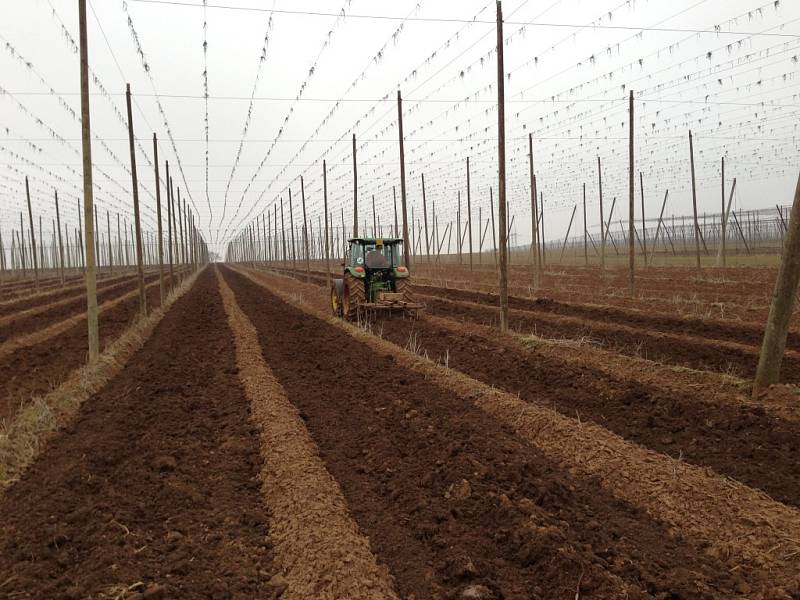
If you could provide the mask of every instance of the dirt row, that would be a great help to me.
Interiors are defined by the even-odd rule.
[[[481,325],[496,318],[496,312],[428,297],[426,313],[437,316],[418,320],[382,319],[373,324],[373,332],[401,347],[429,357],[478,380],[518,396],[527,401],[551,406],[567,416],[590,420],[648,448],[697,465],[706,466],[768,493],[779,501],[800,507],[800,482],[796,475],[800,452],[800,421],[784,419],[758,405],[745,404],[732,397],[727,401],[706,391],[703,397],[696,386],[656,386],[633,380],[625,373],[616,374],[560,359],[552,354],[537,352],[534,344],[527,345],[496,333],[496,328]],[[519,324],[517,312],[512,312],[511,325]],[[797,373],[785,367],[789,379]]]
[[[8,418],[23,404],[29,402],[32,397],[47,393],[65,379],[69,373],[86,362],[88,343],[85,319],[80,319],[67,330],[41,343],[18,349],[0,360],[0,369],[5,375],[0,382],[0,419]],[[99,328],[101,348],[113,341],[131,325],[138,315],[139,305],[138,295],[132,294],[129,298],[102,312],[99,318]],[[148,307],[158,307],[160,302],[159,286],[151,284],[147,291]]]
[[[674,290],[675,281],[681,281],[680,294],[719,295],[723,297],[728,294],[761,297],[770,292],[776,275],[776,268],[764,267],[732,267],[725,270],[724,277],[719,269],[705,269],[701,278],[694,268],[680,267],[656,267],[636,270],[637,289],[647,292],[654,291]],[[591,268],[556,265],[548,265],[542,273],[540,283],[544,289],[560,287],[602,289],[608,292],[628,289],[628,271],[623,268],[609,268],[603,273],[598,266]],[[497,275],[494,269],[475,269],[470,273],[469,267],[446,264],[431,266],[417,265],[415,272],[424,277],[440,277],[444,274],[449,279],[462,279],[477,282],[497,285]],[[512,265],[509,275],[511,285],[529,285],[532,279],[532,266]]]
[[[265,359],[305,421],[328,468],[342,488],[354,518],[370,538],[377,557],[389,566],[402,596],[409,598],[456,598],[470,587],[489,598],[551,598],[736,597],[742,588],[741,573],[733,573],[702,550],[702,542],[680,535],[636,508],[604,492],[596,482],[573,477],[478,408],[427,380],[423,375],[398,366],[391,355],[377,354],[339,329],[297,309],[235,272],[223,271],[243,311],[256,326]]]
[[[675,335],[620,325],[610,325],[579,319],[512,309],[509,314],[509,327],[514,331],[554,340],[571,339],[599,345],[623,354],[645,358],[654,361],[701,370],[715,371],[749,379],[754,376],[758,358],[758,346],[725,343],[717,339],[683,335]],[[427,312],[457,320],[482,324],[496,324],[500,318],[497,308],[472,303],[446,300],[430,296],[421,298],[426,302]],[[796,384],[800,382],[800,356],[791,350],[784,356],[780,382]]]
[[[6,317],[18,312],[64,300],[68,298],[76,298],[85,296],[85,283],[82,279],[72,282],[65,286],[43,290],[17,298],[7,300],[0,302],[0,317]],[[116,284],[136,277],[135,273],[128,272],[126,273],[97,279],[97,287],[98,291],[107,286]],[[150,275],[155,271],[146,270],[144,275]]]
[[[67,318],[75,314],[86,310],[86,297],[83,293],[77,296],[63,300],[58,300],[52,304],[40,305],[39,309],[30,314],[26,314],[17,318],[9,319],[4,323],[0,324],[0,344],[16,336],[46,327],[51,324]],[[138,278],[128,277],[122,281],[99,287],[97,293],[97,302],[101,304],[123,295],[138,287]],[[157,280],[157,276],[150,275],[145,277],[145,283],[149,284]]]
[[[511,296],[510,328],[515,331],[555,340],[578,340],[602,346],[620,353],[689,368],[730,374],[748,379],[754,375],[760,344],[760,335],[757,328],[746,324],[670,317],[666,315],[651,316],[644,313],[594,305],[559,303],[544,298],[536,300]],[[496,324],[499,319],[496,297],[485,293],[414,285],[418,299],[424,301],[429,313],[458,320],[480,324]],[[788,383],[800,383],[800,334],[793,330],[788,343],[781,381]],[[325,283],[325,274],[313,273],[310,280],[320,285]],[[282,270],[277,271],[305,280],[306,274]]]
[[[557,301],[547,297],[535,299],[509,296],[509,305],[511,309],[527,310],[545,314],[561,315],[580,318],[589,321],[597,321],[672,333],[678,333],[757,346],[762,342],[764,323],[752,324],[727,321],[682,317],[637,310],[628,310],[616,307],[591,304]],[[423,294],[456,300],[463,300],[493,307],[499,306],[499,299],[496,295],[479,292],[434,287],[416,284],[413,288]],[[787,348],[800,350],[800,331],[790,331],[787,341]]]
[[[41,457],[0,500],[0,597],[41,598],[274,598],[278,589],[268,585],[273,572],[268,513],[262,502],[257,476],[260,463],[258,447],[237,373],[233,343],[213,273],[207,270],[163,319],[145,345],[109,385],[85,403],[74,424],[53,439]]]

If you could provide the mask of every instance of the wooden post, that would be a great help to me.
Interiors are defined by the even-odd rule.
[[[293,218],[293,206],[291,188],[288,189],[290,225],[291,256],[292,260],[292,270],[296,272],[295,232]]]
[[[29,189],[29,185],[27,175],[25,181],[27,204],[29,217],[30,229],[31,253],[34,270],[35,281],[35,285],[37,289],[39,284],[38,265],[39,261],[36,250],[36,239],[34,229],[34,223],[32,215],[32,210]]]
[[[721,217],[722,221],[721,225],[722,231],[722,236],[723,240],[719,248],[716,264],[724,269],[726,266],[726,247],[727,225],[731,210],[732,202],[736,185],[736,178],[733,179],[732,187],[726,209],[724,198],[724,186],[723,190],[722,200],[723,204],[723,212]],[[724,157],[723,159],[723,170],[724,168]],[[724,177],[724,170],[723,172],[723,179]]]
[[[326,161],[323,159],[323,199],[325,218],[325,255],[326,277],[326,286],[329,291],[331,288],[330,261],[329,219],[328,206],[327,177],[327,170]]]
[[[411,251],[410,247],[407,212],[407,199],[406,184],[405,163],[404,146],[401,93],[398,89],[397,96],[398,120],[399,134],[400,166],[401,188],[401,204],[403,223],[404,255],[405,266],[410,270],[411,266]]]
[[[98,311],[96,289],[96,275],[95,232],[92,218],[94,211],[93,196],[91,142],[88,67],[88,45],[86,15],[86,0],[79,0],[80,81],[81,89],[82,162],[83,166],[84,218],[86,271],[87,317],[89,356],[90,361],[95,361],[99,355],[99,344]]]
[[[629,90],[629,95],[629,223],[628,242],[629,264],[629,293],[632,298],[635,293],[635,202],[634,165],[634,99],[633,90]]]
[[[310,282],[310,269],[309,246],[308,223],[306,214],[306,210],[304,188],[304,180],[302,174],[300,178],[301,186],[301,194],[303,217],[303,233],[305,250],[306,276],[307,282]]]
[[[497,251],[496,227],[495,222],[495,215],[493,205],[493,190],[490,186],[489,190],[490,200],[491,224],[492,230],[493,252],[494,261],[496,270],[498,268]]]
[[[529,143],[529,171],[530,183],[531,205],[531,226],[532,240],[531,245],[533,256],[533,285],[535,291],[539,288],[540,280],[540,257],[538,233],[538,211],[536,199],[537,195],[537,183],[534,168],[532,140],[532,134],[529,133],[528,139]]]
[[[373,222],[372,237],[374,238],[379,237],[377,230],[377,226],[375,206],[375,197],[373,193],[371,198],[372,202],[372,210]]]
[[[393,200],[394,216],[394,220],[393,237],[396,238],[400,237],[399,231],[398,214],[397,210],[396,193],[396,186],[393,185],[392,189],[393,191]]]
[[[507,265],[508,255],[506,221],[506,173],[504,91],[505,76],[504,67],[504,49],[502,4],[501,0],[497,0],[497,86],[498,118],[498,176],[499,194],[498,203],[499,209],[500,257],[499,282],[500,304],[500,329],[503,333],[508,330],[508,282]]]
[[[586,201],[586,185],[587,184],[583,183],[583,214],[584,236],[584,252],[585,266],[588,266],[588,246],[587,242],[588,234],[587,224]]]
[[[797,183],[787,234],[784,243],[782,259],[775,285],[761,350],[753,388],[754,396],[769,385],[777,383],[794,304],[800,280],[800,176]]]
[[[574,205],[573,209],[566,236],[563,244],[559,262],[562,262],[564,253],[569,236],[576,211],[578,205]]]
[[[175,215],[178,221],[178,225],[180,238],[180,244],[179,248],[182,264],[186,266],[187,262],[186,249],[184,233],[184,220],[185,202],[181,201],[180,187],[177,187],[177,199]]]
[[[126,84],[126,100],[128,123],[130,156],[131,160],[131,170],[132,180],[136,245],[137,270],[139,282],[139,287],[140,309],[142,317],[147,317],[146,292],[143,268],[142,232],[141,228],[139,204],[138,186],[132,116],[130,84]]]
[[[167,244],[168,250],[168,260],[169,284],[171,290],[174,285],[173,252],[173,240],[172,217],[172,180],[169,174],[169,166],[168,161],[165,161],[165,173],[167,188],[167,214],[168,236]]]
[[[425,183],[424,172],[421,176],[422,193],[423,205],[423,212],[424,228],[425,238],[426,260],[426,264],[430,264],[430,239],[428,229],[427,206],[426,200]]]
[[[109,269],[109,273],[113,276],[113,253],[112,236],[110,226],[110,214],[107,208],[107,253]]]
[[[357,165],[356,142],[356,137],[353,133],[352,138],[353,171],[353,238],[358,237],[358,196]]]
[[[156,197],[158,249],[159,277],[160,307],[164,305],[165,295],[164,281],[163,248],[162,215],[161,208],[160,185],[160,180],[158,162],[158,149],[156,133],[154,131],[153,135],[154,163],[154,170]]]
[[[473,247],[472,226],[471,219],[472,215],[471,210],[471,194],[470,171],[470,157],[466,157],[467,195],[467,223],[468,231],[469,257],[470,271],[473,271]]]
[[[546,264],[546,247],[545,224],[544,216],[543,197],[543,192],[539,192],[540,196],[540,211],[541,233],[541,238],[542,258],[541,265],[543,269]]]
[[[284,217],[283,202],[281,197],[280,209],[281,207],[281,232],[282,246],[283,268],[287,268],[287,258],[286,237]]]
[[[62,286],[65,284],[64,263],[64,251],[60,217],[60,213],[57,190],[54,189],[56,217],[56,224],[58,231],[59,266],[60,270],[60,278]],[[3,251],[0,248],[0,253]]]
[[[696,254],[696,267],[699,275],[701,273],[700,252],[700,242],[699,235],[700,235],[698,219],[696,189],[695,172],[692,134],[690,129],[689,134],[690,156],[690,162],[692,185],[693,211]]]
[[[598,171],[599,201],[600,219],[601,234],[600,255],[601,269],[605,271],[605,240],[606,240],[604,215],[603,206],[602,173],[601,166],[601,160],[599,156],[597,157]]]

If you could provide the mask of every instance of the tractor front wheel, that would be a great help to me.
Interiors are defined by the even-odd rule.
[[[343,304],[343,316],[349,321],[354,321],[358,319],[359,312],[361,309],[361,305],[365,304],[366,299],[363,281],[356,278],[347,272],[344,277]]]

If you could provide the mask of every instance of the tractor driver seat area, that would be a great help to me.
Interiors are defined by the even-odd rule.
[[[373,249],[368,252],[366,256],[365,263],[367,268],[374,269],[380,269],[389,267],[389,263],[387,259],[382,252],[376,249]]]

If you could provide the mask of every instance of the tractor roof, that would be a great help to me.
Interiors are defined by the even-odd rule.
[[[381,238],[366,238],[361,237],[357,238],[352,238],[348,241],[351,243],[354,242],[358,242],[364,244],[375,244],[376,240],[381,240],[384,245],[393,243],[402,242],[402,238],[391,238],[387,237]]]

